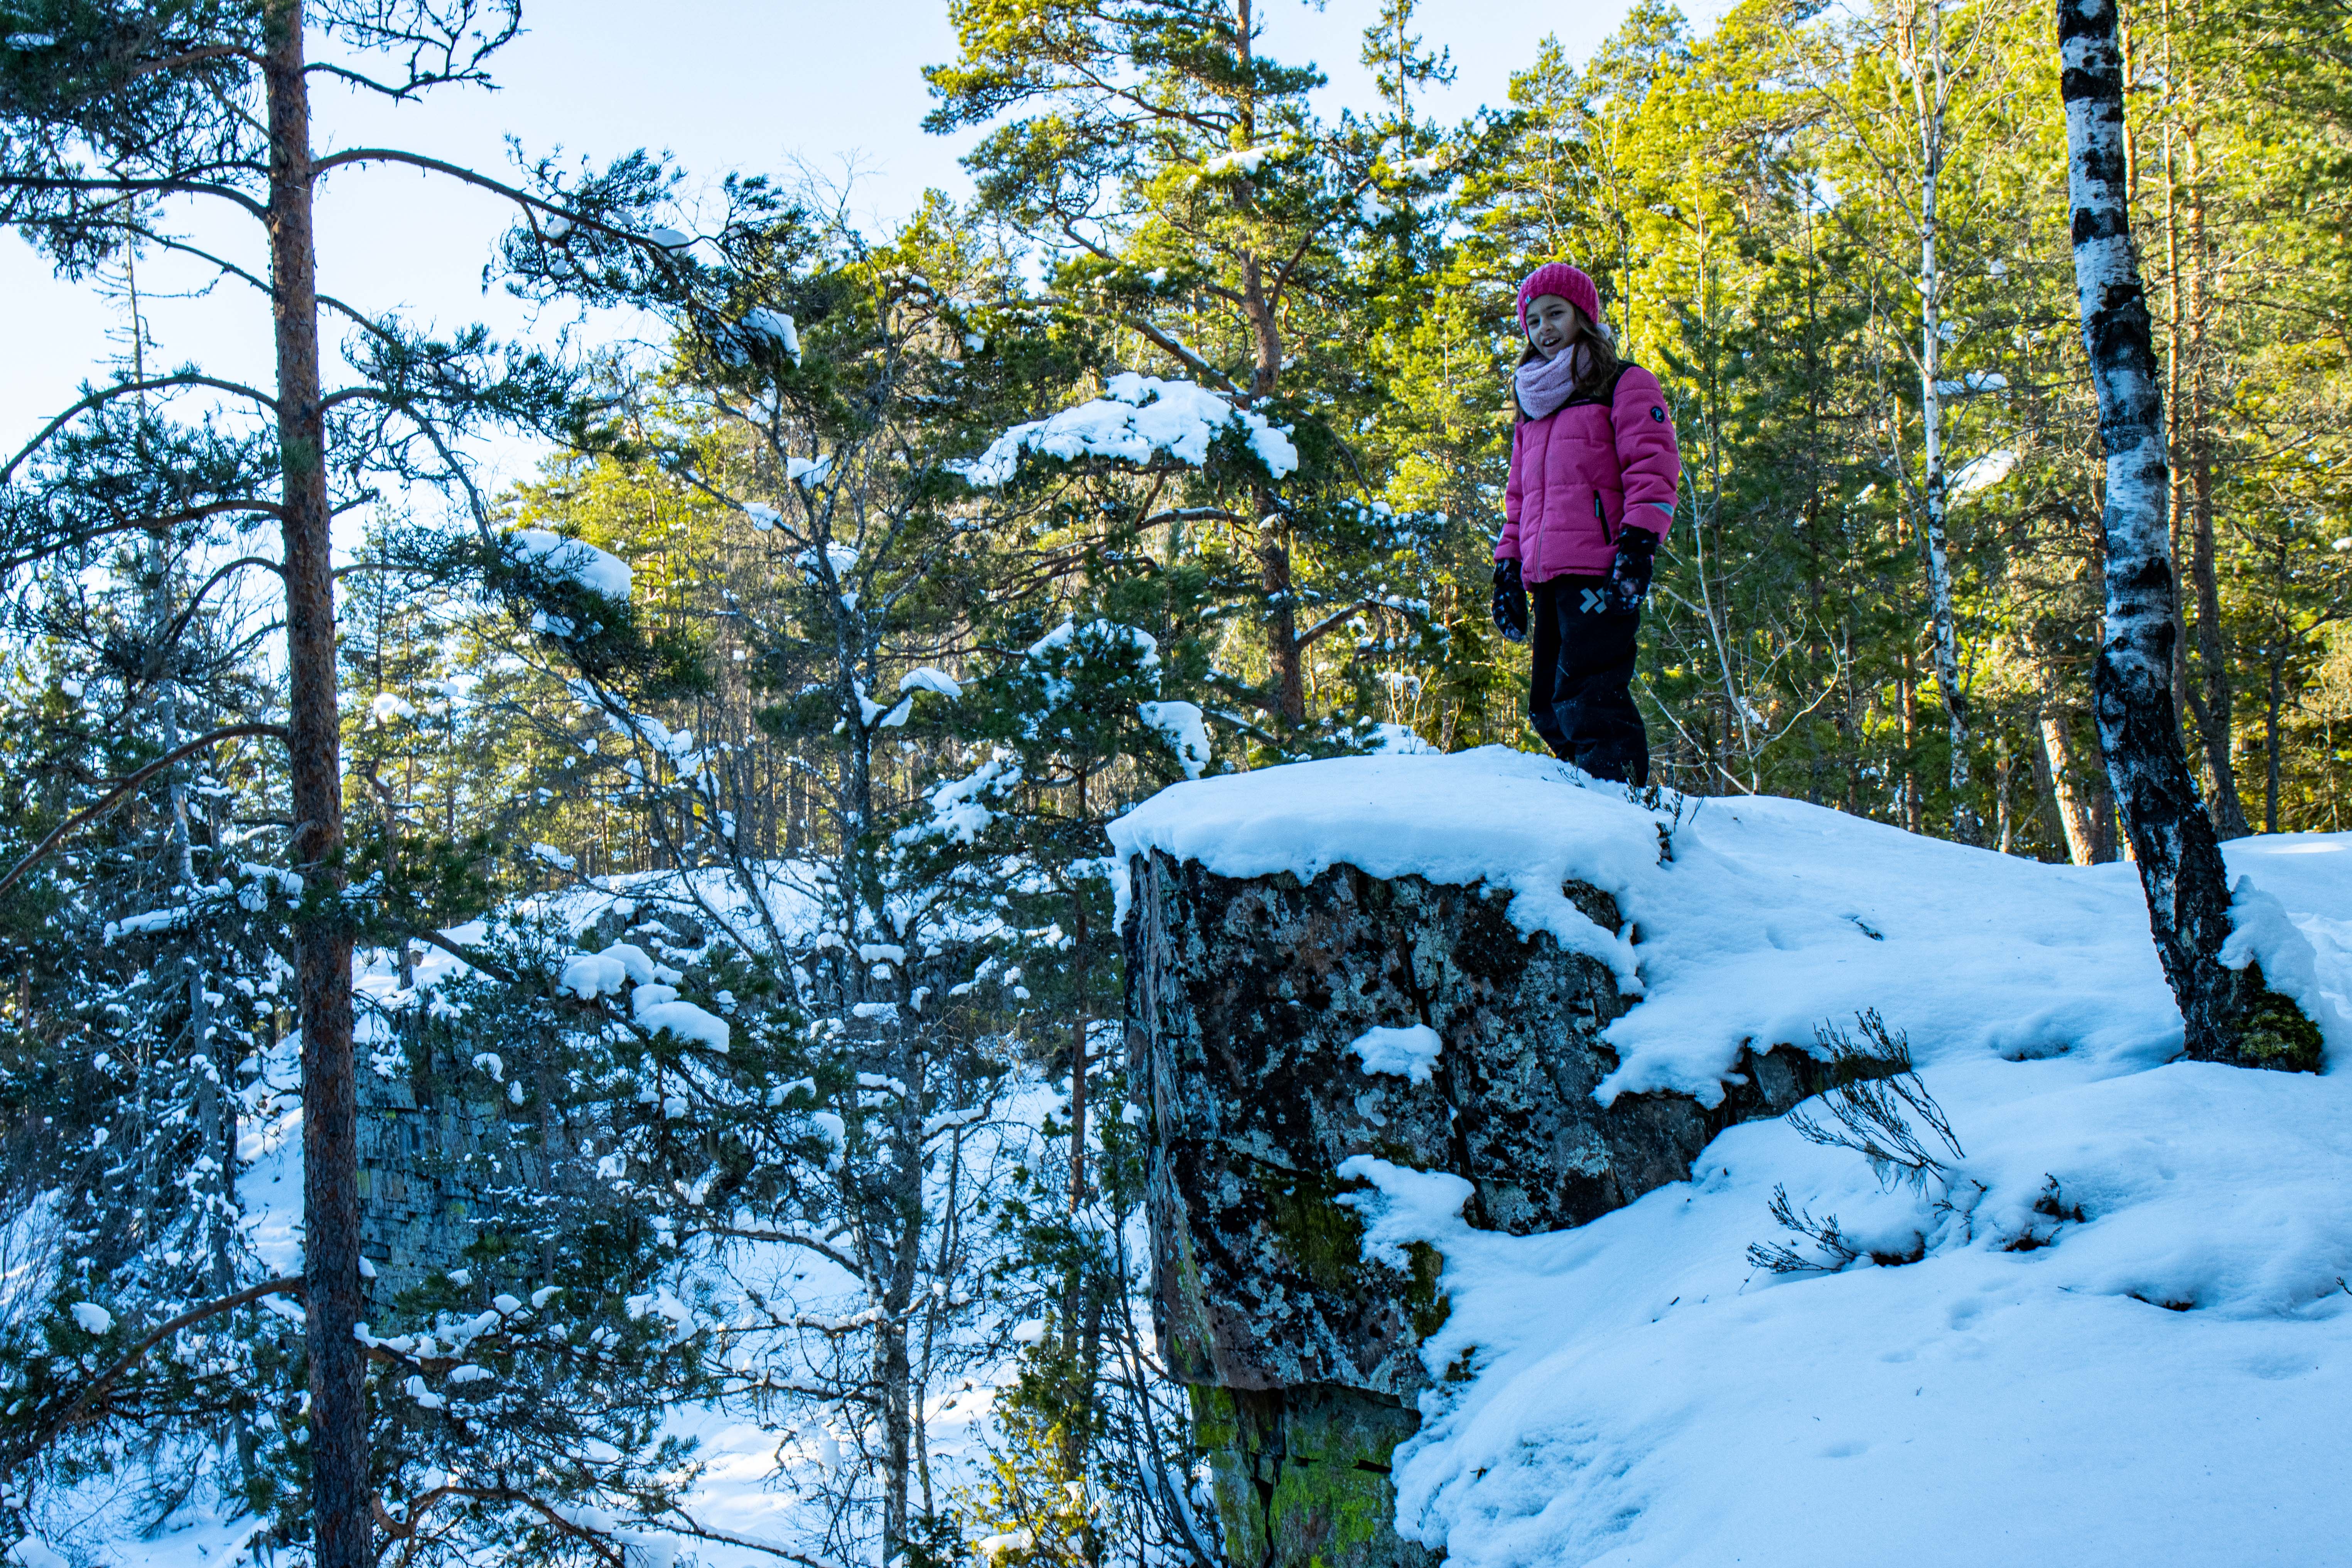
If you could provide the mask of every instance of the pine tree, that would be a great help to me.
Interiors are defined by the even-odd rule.
[[[347,488],[380,481],[436,487],[474,503],[455,441],[484,419],[553,427],[573,416],[568,375],[534,355],[499,357],[478,330],[442,342],[321,297],[312,247],[313,207],[321,181],[341,169],[404,162],[528,202],[524,192],[450,164],[386,148],[315,153],[310,82],[323,70],[395,100],[486,78],[486,62],[520,26],[511,5],[272,1],[252,5],[45,0],[18,9],[0,58],[0,216],[75,278],[132,246],[188,259],[272,301],[276,380],[267,389],[194,369],[98,385],[1,468],[7,560],[21,569],[124,531],[277,522],[281,548],[275,561],[248,552],[239,568],[275,570],[284,602],[286,693],[283,721],[221,726],[182,743],[190,757],[237,736],[268,734],[286,747],[289,829],[281,851],[304,892],[293,922],[295,987],[303,1052],[310,1518],[319,1562],[345,1568],[369,1557],[369,1502],[353,1133],[352,915],[347,904],[331,521]],[[186,202],[251,219],[270,247],[267,279],[211,255],[173,227]],[[612,194],[634,188],[626,173],[566,212],[661,267],[667,247],[611,226]],[[353,384],[330,393],[320,347],[321,307],[351,319]],[[385,79],[308,59],[312,28],[357,58],[390,61]]]
[[[955,5],[961,57],[926,72],[940,103],[926,123],[936,132],[997,123],[970,159],[986,211],[1002,216],[1052,259],[1055,298],[1100,328],[1131,335],[1142,363],[1164,363],[1247,412],[1284,424],[1298,440],[1299,460],[1280,472],[1244,477],[1194,521],[1200,535],[1226,546],[1230,580],[1255,628],[1263,679],[1235,684],[1277,733],[1303,724],[1318,647],[1365,613],[1425,617],[1417,582],[1393,582],[1402,566],[1416,578],[1426,542],[1371,513],[1350,431],[1380,395],[1348,363],[1357,246],[1367,229],[1445,182],[1433,163],[1410,159],[1382,133],[1317,123],[1306,100],[1320,74],[1263,57],[1252,0],[1214,7],[1148,4],[1107,12],[1055,0],[1013,6]],[[1407,87],[1426,66],[1409,47],[1396,64]],[[1130,93],[1103,85],[1133,72],[1139,87]]]

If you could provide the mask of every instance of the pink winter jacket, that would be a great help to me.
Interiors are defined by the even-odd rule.
[[[1519,560],[1523,580],[1533,584],[1566,574],[1605,575],[1612,565],[1617,537],[1628,521],[1664,536],[1671,525],[1680,471],[1677,442],[1659,384],[1651,372],[1629,363],[1621,370],[1611,401],[1571,401],[1543,419],[1525,419],[1516,427],[1506,500],[1506,526],[1495,550],[1496,561]]]

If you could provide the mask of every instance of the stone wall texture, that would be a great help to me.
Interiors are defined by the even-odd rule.
[[[362,1249],[375,1269],[372,1296],[386,1301],[432,1273],[459,1267],[476,1236],[477,1217],[493,1189],[544,1185],[543,1163],[535,1150],[514,1146],[502,1108],[492,1102],[471,1102],[452,1086],[456,1072],[389,1079],[363,1066],[359,1076],[359,1178],[362,1212]]]

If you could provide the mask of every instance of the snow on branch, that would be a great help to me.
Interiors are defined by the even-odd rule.
[[[630,596],[634,571],[619,558],[586,542],[564,537],[546,530],[526,529],[510,531],[504,540],[508,552],[520,562],[532,566],[550,576],[572,582],[606,599],[625,603]]]
[[[1139,715],[1145,725],[1163,736],[1176,753],[1187,779],[1199,778],[1212,758],[1212,742],[1201,707],[1189,701],[1147,701],[1138,705]]]
[[[976,488],[1000,488],[1013,478],[1024,453],[1070,460],[1095,456],[1146,464],[1163,454],[1197,468],[1206,461],[1211,442],[1228,427],[1242,433],[1249,447],[1276,479],[1295,472],[1300,458],[1287,430],[1272,425],[1261,415],[1242,409],[1196,384],[1123,373],[1108,378],[1107,396],[1007,430],[977,458],[953,466]]]

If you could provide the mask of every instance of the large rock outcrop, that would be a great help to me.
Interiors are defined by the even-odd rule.
[[[1591,1093],[1617,1061],[1600,1034],[1630,1005],[1606,965],[1512,926],[1505,893],[1333,866],[1306,883],[1289,872],[1232,879],[1156,849],[1130,859],[1127,1029],[1150,1136],[1150,1205],[1160,1340],[1176,1374],[1193,1388],[1196,1430],[1211,1453],[1228,1551],[1247,1568],[1360,1568],[1431,1563],[1437,1554],[1395,1535],[1390,1453],[1418,1426],[1417,1396],[1432,1383],[1418,1346],[1444,1318],[1435,1254],[1418,1248],[1402,1270],[1366,1259],[1339,1165],[1358,1153],[1466,1177],[1475,1191],[1465,1212],[1475,1226],[1518,1234],[1578,1226],[1685,1174],[1692,1158],[1730,1121],[1784,1110],[1815,1087],[1813,1062],[1793,1050],[1742,1060],[1742,1083],[1714,1109],[1675,1095],[1625,1096],[1603,1109]],[[1419,1025],[1444,1042],[1427,1081],[1366,1070],[1349,1047],[1370,1030]],[[1572,882],[1563,890],[1594,923],[1614,932],[1623,922],[1608,894]]]

